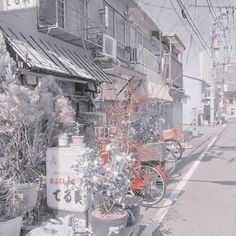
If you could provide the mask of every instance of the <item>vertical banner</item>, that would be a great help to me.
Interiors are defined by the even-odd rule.
[[[198,110],[197,108],[193,108],[192,111],[192,135],[194,136],[198,136],[199,134],[198,119]]]
[[[85,153],[85,148],[49,148],[47,151],[46,167],[47,183],[47,203],[50,208],[54,209],[72,211],[81,212],[85,212],[89,207],[89,197],[86,192],[76,188],[76,184],[77,184],[79,180],[75,172],[72,168],[78,158]]]

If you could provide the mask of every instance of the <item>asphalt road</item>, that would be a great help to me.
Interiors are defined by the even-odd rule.
[[[158,228],[153,235],[160,236],[164,235],[179,236],[236,236],[236,122],[231,122],[218,137],[215,137],[215,143],[209,146],[206,153],[199,153],[200,159],[194,171],[191,176],[184,185],[181,195],[174,204],[170,206],[163,219],[162,219]]]

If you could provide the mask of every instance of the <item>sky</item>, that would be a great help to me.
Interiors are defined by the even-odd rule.
[[[184,61],[183,59],[184,73],[185,75],[189,75],[200,78],[199,65],[199,52],[204,50],[199,40],[187,22],[183,17],[179,6],[176,0],[138,0],[138,1],[157,24],[162,31],[171,31],[176,32],[185,45],[186,49],[184,53]],[[226,8],[218,8],[218,6],[222,6],[226,7],[231,6],[236,6],[236,0],[211,0],[212,5],[214,8],[213,16],[211,14],[209,8],[207,4],[208,0],[182,0],[187,10],[205,41],[211,47],[212,35],[213,18],[215,12],[215,15],[219,16],[225,12],[224,23],[226,30],[227,44],[230,48],[236,44],[234,38],[235,38],[234,27],[234,16],[236,20],[236,10],[228,9],[228,14]],[[230,50],[230,56],[236,58],[235,51],[234,49]],[[226,42],[222,42],[222,45],[226,43]],[[177,13],[179,14],[180,18],[178,17]],[[173,8],[173,6],[176,10],[176,12]],[[222,33],[223,36],[223,30]]]

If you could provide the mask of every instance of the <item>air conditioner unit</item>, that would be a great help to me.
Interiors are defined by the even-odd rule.
[[[131,48],[130,51],[130,62],[132,63],[136,63],[138,59],[137,55],[138,53],[137,52],[137,48]]]
[[[117,47],[117,43],[116,39],[115,39],[112,37],[104,34],[103,37],[103,54],[105,54],[113,57],[116,58]]]

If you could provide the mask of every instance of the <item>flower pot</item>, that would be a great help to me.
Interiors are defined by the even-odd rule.
[[[47,224],[34,229],[35,230],[30,231],[26,236],[61,236],[73,236],[74,234],[72,228],[66,225],[62,225],[58,224],[47,223]]]
[[[28,183],[24,184],[19,184],[16,188],[16,193],[22,194],[23,197],[25,202],[25,207],[27,211],[33,210],[35,207],[37,202],[39,187],[37,183]]]
[[[68,145],[68,136],[66,135],[62,135],[58,137],[58,145],[59,147],[63,147]]]
[[[3,222],[0,222],[0,235],[3,236],[20,236],[22,221],[22,217],[19,216],[19,217]]]
[[[72,144],[75,145],[83,146],[84,142],[84,136],[72,136]]]
[[[121,236],[126,236],[126,231],[127,221],[128,215],[126,211],[120,210],[116,210],[113,212],[107,214],[101,213],[101,209],[97,208],[91,212],[91,224],[92,228],[93,236],[108,236],[112,235]]]

